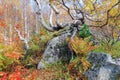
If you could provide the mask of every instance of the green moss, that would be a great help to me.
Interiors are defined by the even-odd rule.
[[[120,41],[117,42],[112,45],[105,43],[101,43],[98,48],[93,51],[95,52],[104,52],[109,54],[112,55],[113,58],[120,58]]]

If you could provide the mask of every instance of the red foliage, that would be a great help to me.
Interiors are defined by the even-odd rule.
[[[22,28],[22,24],[19,23],[14,26],[18,29],[21,29]]]
[[[9,73],[5,72],[0,72],[0,80],[6,80],[7,78],[7,74]]]
[[[0,27],[4,27],[7,26],[6,21],[4,20],[0,20]]]
[[[23,68],[20,66],[16,66],[18,67],[11,67],[15,69],[13,72],[8,72],[10,73],[6,72],[0,72],[0,80],[36,80],[36,79],[38,76],[38,71],[37,70],[33,70],[31,73],[30,69]]]
[[[4,11],[3,6],[0,6],[0,16],[3,15]]]
[[[14,59],[18,60],[21,56],[21,54],[17,52],[14,52],[10,53],[4,53],[4,57],[5,56],[11,59]]]
[[[0,34],[0,43],[3,43],[4,41],[4,36],[3,38],[2,34]]]
[[[22,80],[21,75],[22,74],[20,70],[19,72],[19,67],[16,67],[14,72],[13,73],[9,75],[9,80]]]

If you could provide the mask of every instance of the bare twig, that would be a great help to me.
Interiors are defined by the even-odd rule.
[[[22,41],[25,43],[25,48],[26,50],[30,48],[29,47],[28,40],[25,38],[21,36],[23,35],[21,35],[19,30],[18,29],[17,30],[15,26],[16,33],[17,32],[20,39]]]

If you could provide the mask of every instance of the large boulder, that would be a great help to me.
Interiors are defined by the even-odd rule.
[[[111,55],[104,53],[100,53],[90,52],[88,57],[88,61],[91,62],[92,66],[91,69],[88,70],[85,74],[88,79],[89,80],[119,80],[120,78],[120,60],[119,59],[115,60],[112,59]]]
[[[72,52],[69,47],[69,45],[66,40],[70,35],[69,33],[64,33],[66,34],[61,34],[61,35],[54,38],[48,42],[46,49],[44,53],[40,62],[39,63],[37,68],[39,68],[37,69],[46,68],[46,65],[49,64],[54,63],[61,60],[68,61],[71,59]]]

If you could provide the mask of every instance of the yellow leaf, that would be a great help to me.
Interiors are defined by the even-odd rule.
[[[116,7],[112,9],[111,9],[109,13],[111,17],[112,16],[113,17],[119,14],[118,8]]]

